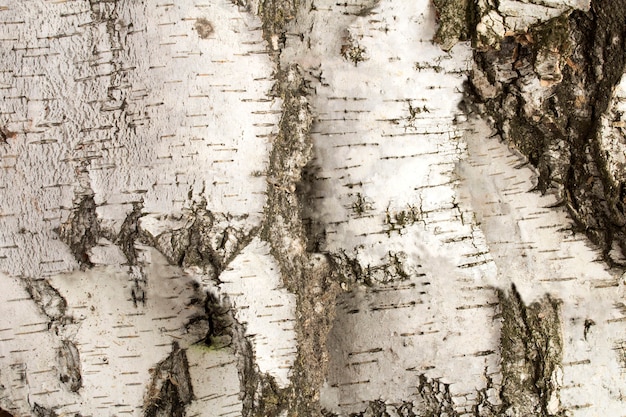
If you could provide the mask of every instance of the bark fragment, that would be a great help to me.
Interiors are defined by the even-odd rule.
[[[185,414],[185,407],[193,400],[193,389],[190,378],[185,350],[181,349],[175,341],[172,345],[172,351],[168,357],[157,365],[152,371],[152,380],[148,390],[144,407],[144,417],[183,417]]]
[[[55,288],[46,280],[27,280],[26,285],[30,296],[33,300],[53,322],[58,321],[64,317],[67,306],[67,302]]]
[[[562,358],[560,302],[548,295],[526,307],[514,285],[509,292],[499,291],[502,318],[501,347],[503,382],[500,395],[503,401],[503,412],[508,416],[516,417],[533,416],[549,416],[558,415],[560,407],[558,394],[559,384],[558,379]]]
[[[605,149],[602,139],[602,122],[610,104],[614,88],[622,76],[625,64],[623,51],[626,46],[626,3],[593,0],[589,11],[568,11],[550,20],[530,26],[524,36],[518,33],[506,38],[495,48],[474,52],[476,68],[471,79],[480,113],[487,113],[504,139],[513,143],[539,171],[538,189],[542,192],[556,193],[559,201],[566,206],[578,225],[604,252],[607,259],[611,262],[620,257],[608,254],[614,248],[626,249],[626,213],[624,203],[623,169],[610,164],[609,154],[613,149]],[[485,83],[483,73],[490,82]],[[495,88],[498,94],[490,93]]]
[[[58,354],[60,377],[61,382],[65,384],[72,392],[76,392],[82,387],[81,365],[79,352],[75,344],[71,341],[67,340],[63,340],[60,348]]]
[[[96,211],[96,205],[93,193],[88,193],[77,196],[72,214],[70,216],[66,222],[62,224],[58,231],[61,240],[68,245],[76,260],[80,264],[82,268],[91,268],[93,265],[89,258],[89,252],[97,243],[100,236],[100,223]]]

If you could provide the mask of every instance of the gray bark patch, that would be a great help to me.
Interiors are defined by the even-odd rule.
[[[65,314],[67,306],[66,300],[62,297],[60,293],[45,280],[27,280],[27,290],[34,301],[52,321],[57,321],[63,318]]]

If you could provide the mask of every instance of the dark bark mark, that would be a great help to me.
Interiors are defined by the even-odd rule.
[[[144,417],[184,417],[186,407],[193,399],[193,391],[188,367],[188,363],[185,351],[184,352],[175,341],[172,345],[172,351],[168,357],[157,365],[152,372],[152,380],[148,390],[147,397],[144,406]]]
[[[206,209],[206,202],[203,201],[195,205],[185,227],[175,230],[165,232],[155,237],[142,232],[142,238],[162,253],[168,260],[170,264],[182,267],[196,266],[202,268],[204,272],[216,279],[231,261],[247,246],[257,233],[257,228],[247,229],[230,226],[235,217],[227,214],[213,213]],[[235,219],[244,220],[246,216]]]
[[[473,26],[476,22],[473,16],[473,6],[474,0],[433,0],[439,26],[435,35],[434,41],[441,45],[442,49],[448,51],[459,41],[465,41],[471,39]]]
[[[37,403],[35,403],[33,407],[33,411],[36,416],[37,417],[56,417],[58,416],[56,412],[53,411],[55,410],[45,408],[41,406]]]
[[[8,139],[12,139],[16,137],[17,133],[11,131],[7,128],[2,126],[0,126],[0,144],[8,144]]]
[[[129,213],[127,215],[115,240],[115,244],[121,249],[127,259],[129,265],[137,265],[137,253],[135,247],[135,243],[139,237],[139,229],[138,224],[139,220],[142,216],[143,203],[133,203],[133,210]]]
[[[337,280],[348,285],[356,283],[364,284],[368,286],[382,285],[400,281],[405,281],[413,277],[419,277],[425,275],[419,269],[415,270],[404,265],[404,262],[407,256],[405,252],[400,251],[396,252],[389,251],[384,258],[381,259],[381,264],[373,266],[369,265],[364,267],[359,262],[356,256],[350,256],[343,250],[337,253],[332,253],[327,255]]]
[[[208,293],[205,302],[205,312],[208,323],[208,333],[204,343],[208,346],[213,346],[219,348],[231,345],[233,336],[232,331],[235,320],[232,314],[231,308],[228,299],[222,302],[213,293]]]
[[[77,392],[82,387],[81,364],[79,352],[75,344],[68,340],[64,340],[58,352],[58,356],[60,376],[60,381],[66,385],[72,392]]]
[[[96,211],[96,205],[93,193],[78,195],[72,212],[66,222],[61,225],[57,232],[64,243],[68,245],[72,253],[82,269],[91,268],[94,264],[90,261],[89,254],[90,250],[96,245],[101,234],[100,223]]]
[[[207,39],[213,34],[214,30],[213,26],[210,21],[204,18],[200,18],[195,21],[194,27],[198,34],[201,39]]]
[[[499,297],[502,317],[501,348],[503,383],[500,395],[506,415],[523,416],[529,415],[546,417],[556,415],[549,405],[551,401],[558,397],[558,387],[555,381],[555,373],[561,365],[562,357],[562,346],[560,308],[560,302],[552,298],[548,295],[528,306],[524,304],[514,285],[509,292],[499,291]]]
[[[30,296],[36,304],[53,323],[64,318],[67,306],[66,300],[62,297],[60,293],[45,280],[27,280],[26,282],[27,290]]]

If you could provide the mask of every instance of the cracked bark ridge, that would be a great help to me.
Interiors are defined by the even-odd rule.
[[[58,356],[60,376],[60,380],[73,392],[78,392],[82,385],[81,364],[79,352],[75,344],[68,340],[63,340],[58,352]]]
[[[144,406],[144,417],[183,417],[185,414],[185,407],[193,400],[193,393],[186,354],[184,350],[183,351],[175,341],[172,345],[172,351],[168,357],[157,365],[152,371],[152,380],[148,390]]]
[[[612,171],[608,160],[611,149],[606,149],[602,143],[602,120],[609,108],[614,88],[624,73],[626,40],[626,1],[593,0],[589,12],[577,10],[532,26],[524,33],[510,33],[497,47],[474,51],[475,64],[471,80],[473,96],[467,101],[476,103],[479,111],[489,117],[504,140],[512,142],[538,170],[538,189],[542,192],[553,192],[568,210],[579,226],[603,251],[608,262],[617,262],[622,257],[611,253],[615,248],[626,254],[626,184],[622,179],[625,172]]]
[[[58,233],[62,241],[68,245],[76,260],[83,269],[92,267],[93,265],[89,258],[89,252],[96,245],[101,234],[100,223],[96,211],[96,205],[93,193],[78,195],[72,212],[67,221],[60,226]]]
[[[560,307],[561,303],[548,295],[526,307],[514,285],[510,291],[498,291],[502,317],[501,348],[503,381],[500,396],[503,402],[503,411],[505,415],[513,417],[534,416],[559,416],[558,377],[562,360],[562,348]]]
[[[258,227],[250,225],[246,221],[247,215],[237,216],[221,213],[213,213],[206,208],[206,201],[193,204],[190,211],[177,219],[183,223],[182,227],[176,227],[158,234],[151,233],[147,227],[140,228],[141,239],[159,250],[168,260],[173,265],[177,265],[184,268],[197,267],[215,280],[226,267],[256,235]]]
[[[334,315],[334,302],[339,286],[332,278],[327,259],[323,256],[307,252],[307,240],[302,221],[300,195],[296,192],[302,179],[303,170],[311,158],[311,139],[309,134],[313,119],[307,98],[308,92],[299,67],[292,65],[280,71],[277,77],[277,92],[283,100],[283,112],[279,127],[279,133],[274,141],[268,169],[268,189],[264,223],[261,230],[261,237],[270,243],[272,254],[280,264],[283,281],[287,289],[297,296],[296,329],[298,340],[298,351],[292,374],[290,387],[277,393],[274,389],[266,389],[271,395],[268,401],[279,404],[272,414],[264,414],[255,409],[254,415],[274,415],[285,406],[289,416],[304,415],[320,415],[319,390],[324,380],[327,361],[326,341]]]

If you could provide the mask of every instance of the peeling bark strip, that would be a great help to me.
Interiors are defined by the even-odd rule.
[[[498,291],[503,322],[501,333],[501,349],[503,381],[501,394],[504,415],[517,417],[530,416],[551,416],[559,414],[558,375],[561,366],[562,354],[560,303],[548,295],[526,307],[514,285],[510,291]]]
[[[158,364],[152,371],[152,381],[148,389],[144,406],[144,417],[181,417],[185,416],[185,407],[191,402],[194,397],[189,372],[188,364],[185,350],[181,349],[175,341],[172,345],[172,351],[168,358]]]

